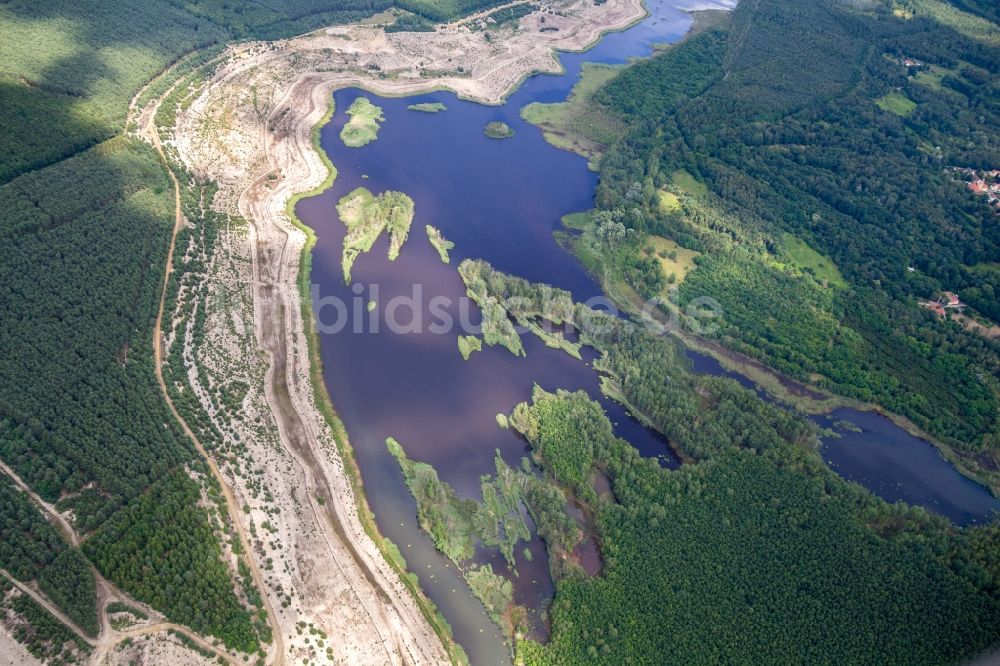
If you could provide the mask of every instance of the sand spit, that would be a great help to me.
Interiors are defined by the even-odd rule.
[[[640,0],[610,0],[598,6],[591,0],[555,0],[512,25],[487,31],[471,29],[482,17],[471,17],[427,33],[390,33],[373,26],[337,26],[284,42],[242,44],[231,48],[215,75],[179,117],[167,146],[196,177],[219,184],[215,206],[235,221],[222,235],[209,264],[207,294],[199,304],[207,312],[206,342],[185,352],[185,360],[204,372],[188,372],[191,384],[210,417],[226,423],[223,432],[236,433],[246,458],[218,461],[244,510],[244,521],[255,536],[252,555],[264,570],[265,586],[288,657],[319,663],[445,663],[448,654],[415,600],[364,529],[348,469],[354,462],[341,458],[332,429],[319,410],[311,381],[307,337],[297,282],[305,234],[294,227],[285,210],[293,196],[322,185],[329,171],[313,145],[313,129],[328,112],[332,89],[357,85],[381,94],[401,95],[445,88],[482,103],[500,103],[529,73],[561,71],[554,51],[589,48],[605,32],[624,28],[646,15]],[[221,383],[238,380],[250,386],[238,415],[222,419],[208,394]]]

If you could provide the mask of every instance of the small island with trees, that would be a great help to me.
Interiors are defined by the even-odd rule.
[[[361,252],[369,252],[374,243],[384,230],[388,230],[389,238],[388,256],[390,261],[395,261],[408,234],[414,213],[414,205],[412,199],[402,192],[387,191],[375,196],[364,187],[359,187],[341,199],[337,205],[338,214],[348,230],[343,243],[342,265],[345,284],[351,281],[351,268],[354,261]]]
[[[446,111],[447,109],[446,105],[440,102],[426,102],[422,103],[417,103],[407,106],[408,110],[427,113],[436,113]]]
[[[426,225],[425,229],[430,243],[438,252],[442,262],[446,264],[450,263],[449,251],[454,248],[454,243],[446,239],[439,230],[431,225]]]
[[[468,360],[473,352],[482,351],[482,340],[474,335],[460,335],[458,338],[458,348],[464,360]]]
[[[506,139],[514,136],[515,132],[512,128],[502,121],[494,121],[487,124],[484,128],[484,132],[486,136],[492,139]]]
[[[361,147],[377,139],[377,135],[384,118],[381,107],[375,105],[365,97],[357,97],[346,112],[351,117],[341,130],[340,137],[344,144],[349,147]]]

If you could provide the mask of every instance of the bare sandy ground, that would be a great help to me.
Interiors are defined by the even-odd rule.
[[[196,302],[206,313],[206,340],[183,351],[192,390],[233,448],[216,461],[244,510],[242,523],[251,536],[252,557],[259,565],[285,654],[295,662],[308,658],[311,663],[416,664],[448,662],[448,654],[415,600],[364,529],[353,487],[332,430],[320,412],[311,383],[306,331],[296,281],[305,237],[285,215],[290,197],[321,185],[328,171],[312,144],[312,130],[327,113],[334,88],[355,85],[385,94],[406,94],[444,87],[482,103],[498,103],[530,73],[560,71],[554,50],[579,50],[592,45],[605,31],[624,28],[646,15],[640,0],[610,0],[599,6],[588,0],[557,0],[510,26],[487,33],[471,29],[478,16],[440,28],[434,33],[387,33],[373,26],[338,26],[284,42],[243,44],[231,49],[214,77],[179,119],[167,147],[196,177],[219,184],[215,207],[233,217],[208,262],[208,290]],[[237,415],[225,414],[211,397],[221,384],[236,380],[250,386]]]
[[[527,75],[537,72],[557,73],[562,70],[555,51],[580,51],[594,44],[604,33],[625,28],[646,15],[641,0],[610,0],[599,6],[588,0],[557,0],[542,3],[542,10],[523,17],[518,25],[495,31],[472,30],[475,17],[443,27],[432,33],[388,33],[374,26],[337,26],[291,40],[271,43],[250,43],[234,47],[209,86],[178,120],[175,147],[190,170],[219,184],[222,204],[234,212],[240,205],[235,198],[259,198],[262,193],[247,191],[256,176],[273,171],[285,180],[279,186],[280,199],[318,184],[327,173],[311,150],[296,151],[294,133],[308,134],[326,111],[331,90],[355,85],[385,95],[404,95],[436,89],[449,89],[466,98],[488,104],[499,104]],[[290,136],[278,136],[265,126],[268,120]],[[308,100],[315,95],[322,102],[316,110]]]
[[[28,652],[24,646],[15,639],[7,628],[0,624],[0,666],[41,666],[42,662],[37,659]]]
[[[100,663],[109,666],[154,666],[166,664],[183,664],[187,666],[211,666],[218,663],[215,659],[208,658],[181,644],[176,638],[159,635],[145,635],[134,638],[128,645],[121,647],[107,655]]]

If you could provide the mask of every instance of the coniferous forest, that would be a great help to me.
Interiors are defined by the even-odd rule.
[[[981,323],[1000,322],[1000,220],[997,207],[970,191],[963,174],[1000,169],[1000,11],[992,0],[742,0],[733,12],[700,23],[687,39],[619,69],[588,94],[587,120],[603,117],[589,145],[601,146],[595,208],[581,232],[561,238],[595,274],[644,298],[665,298],[664,314],[710,296],[725,313],[712,340],[806,384],[904,416],[981,477],[1000,487],[1000,339],[920,305],[955,294]],[[283,38],[392,9],[406,11],[393,31],[433,31],[435,23],[508,4],[499,0],[149,0],[0,1],[0,445],[0,533],[3,611],[24,621],[12,632],[42,657],[70,661],[88,650],[79,638],[7,580],[36,589],[88,636],[97,636],[100,576],[174,621],[251,656],[268,640],[239,570],[200,458],[165,403],[156,380],[152,343],[174,215],[174,187],[157,152],[125,127],[130,104],[165,93],[169,83],[154,79],[173,65],[191,72],[233,42]],[[764,401],[732,380],[693,374],[680,343],[614,320],[595,333],[580,325],[581,340],[547,339],[578,358],[582,344],[594,348],[605,389],[666,438],[686,464],[673,471],[639,457],[587,395],[541,391],[497,421],[524,436],[527,458],[517,470],[496,459],[496,476],[482,478],[483,504],[459,497],[429,467],[398,452],[409,482],[439,503],[421,507],[420,518],[458,564],[478,547],[495,548],[511,563],[528,529],[522,503],[547,547],[557,592],[547,612],[550,640],[514,639],[517,663],[956,663],[975,656],[1000,639],[1000,527],[958,528],[920,509],[886,503],[830,471],[817,452],[817,428],[793,411]],[[524,354],[512,324],[576,323],[591,315],[565,295],[558,313],[535,308],[540,288],[478,262],[463,262],[460,273],[488,322],[485,341]],[[511,582],[486,567],[466,572],[492,616],[515,627]],[[572,552],[586,534],[598,547],[602,569],[587,575]],[[66,512],[80,541],[77,548],[39,509],[49,503]],[[692,259],[683,272],[663,272],[679,252]],[[526,9],[500,9],[491,21],[516,21]],[[571,504],[588,516],[587,526],[569,520]],[[482,345],[472,337],[462,342],[465,356]]]
[[[968,2],[958,20],[939,3],[873,3],[762,0],[741,3],[733,13],[657,56],[631,66],[591,96],[593,101],[628,127],[602,158],[596,204],[603,217],[630,230],[623,242],[598,248],[614,271],[646,297],[671,293],[680,308],[705,295],[718,301],[725,314],[718,337],[730,347],[760,359],[781,372],[851,398],[873,402],[902,415],[961,453],[994,461],[1000,441],[997,379],[1000,369],[997,340],[938,317],[918,303],[954,291],[975,315],[998,320],[1000,233],[996,207],[970,191],[952,168],[995,169],[1000,162],[1000,107],[996,90],[1000,59],[1000,28],[986,21],[990,10]],[[637,253],[648,236],[666,237],[697,253],[696,268],[674,284],[649,279],[645,271],[659,269],[615,258]],[[819,271],[795,253],[800,248],[834,267],[832,273]],[[885,101],[905,98],[913,103],[894,106]]]
[[[16,579],[36,585],[85,632],[97,633],[93,566],[122,589],[199,632],[222,638],[227,645],[253,654],[259,642],[248,613],[236,594],[237,584],[221,557],[220,534],[199,502],[199,486],[183,473],[198,466],[194,451],[165,405],[153,374],[152,335],[174,213],[172,182],[155,151],[125,128],[130,102],[149,83],[138,104],[165,93],[172,79],[153,80],[173,64],[179,74],[192,71],[233,41],[288,38],[323,26],[362,19],[393,6],[384,0],[300,0],[261,3],[157,0],[136,3],[105,0],[35,2],[16,0],[0,3],[0,115],[5,123],[0,142],[0,414],[0,458],[44,500],[71,514],[75,531],[86,540],[83,550],[71,548],[28,497],[1,476],[4,511],[1,567]],[[35,631],[24,631],[35,642],[58,638],[44,610],[18,597]],[[472,0],[427,14],[445,20],[490,4]]]
[[[816,461],[791,462],[799,455],[786,450],[777,455],[730,447],[709,461],[670,472],[639,456],[629,444],[613,437],[608,419],[585,395],[536,391],[533,402],[516,408],[511,423],[528,437],[538,462],[554,481],[572,486],[595,510],[604,566],[600,576],[592,578],[577,571],[560,578],[551,612],[553,635],[547,645],[522,641],[518,653],[526,664],[559,663],[651,664],[674,663],[950,663],[974,655],[996,640],[1000,611],[995,578],[982,587],[984,572],[965,565],[974,550],[937,522],[888,538],[860,519],[876,522],[894,510],[859,493]],[[613,499],[595,494],[588,477],[598,469],[612,478]],[[561,470],[579,467],[586,480],[582,487]]]
[[[545,503],[526,493],[524,501],[546,545],[557,594],[548,613],[552,634],[549,641],[518,640],[517,659],[525,664],[640,663],[949,663],[973,657],[997,641],[1000,615],[1000,531],[995,524],[960,529],[920,508],[888,503],[830,470],[818,453],[818,430],[798,413],[767,402],[733,380],[695,374],[679,343],[634,323],[572,303],[570,293],[501,273],[483,261],[466,261],[460,270],[470,288],[522,326],[570,323],[580,334],[580,341],[598,351],[594,367],[603,375],[605,389],[663,434],[687,463],[671,471],[615,436],[606,414],[586,393],[548,392],[536,386],[531,401],[519,405],[502,421],[527,439],[531,454],[515,473],[498,459],[496,480],[484,476],[483,487],[517,475],[525,488],[547,488]],[[426,483],[411,484],[423,525],[444,549],[469,532],[449,529],[448,519],[461,506],[483,511],[439,482],[433,468],[401,458],[404,469],[421,468]],[[587,574],[573,555],[582,527],[560,525],[568,506],[582,507],[590,515],[603,566],[597,575]],[[487,539],[478,538],[481,547],[494,547]],[[553,500],[564,512],[550,510]],[[518,616],[514,606],[504,617]]]

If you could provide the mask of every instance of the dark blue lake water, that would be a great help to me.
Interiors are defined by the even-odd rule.
[[[529,399],[534,383],[548,389],[585,390],[605,408],[618,433],[644,453],[669,466],[678,464],[665,442],[600,393],[598,377],[589,364],[546,347],[533,336],[523,336],[527,358],[516,358],[503,348],[487,348],[464,361],[457,351],[457,328],[444,335],[430,330],[441,314],[478,321],[478,313],[460,308],[466,290],[455,268],[465,258],[484,258],[503,271],[569,290],[578,301],[601,297],[601,290],[579,263],[554,242],[552,235],[564,214],[591,208],[597,178],[581,157],[550,147],[537,129],[520,120],[519,109],[532,101],[563,101],[576,81],[583,61],[618,63],[649,54],[653,44],[677,40],[690,26],[690,17],[667,0],[649,2],[650,18],[627,31],[610,35],[588,53],[564,55],[565,75],[532,77],[501,106],[489,107],[462,101],[446,91],[394,100],[347,88],[334,93],[336,112],[321,134],[321,145],[340,172],[329,191],[298,203],[297,215],[319,233],[310,277],[318,287],[317,314],[321,324],[334,325],[339,313],[323,299],[333,296],[348,304],[346,330],[321,336],[325,384],[352,440],[370,503],[382,532],[398,546],[424,589],[441,610],[474,664],[509,663],[509,649],[459,574],[415,522],[416,510],[395,461],[386,453],[385,437],[396,437],[412,458],[431,464],[462,496],[479,497],[479,476],[493,472],[495,451],[514,466],[526,453],[524,440],[498,426],[494,417]],[[351,286],[343,284],[340,260],[344,229],[334,208],[339,199],[360,185],[376,192],[398,189],[413,198],[416,212],[409,238],[396,262],[387,261],[387,240],[383,237],[354,263]],[[540,614],[553,590],[542,543],[534,539],[529,562],[518,547],[515,600],[536,612],[537,635],[545,637]],[[338,136],[351,102],[362,93],[383,108],[385,119],[377,140],[360,149],[345,148]],[[980,486],[943,483],[903,497],[944,513],[952,509],[985,515]],[[851,475],[866,464],[863,458],[851,458],[850,436],[824,450],[834,468],[866,485],[869,477]],[[443,264],[425,236],[424,225],[433,224],[454,244],[449,265]],[[498,141],[484,137],[483,126],[500,119],[516,130],[514,138]],[[918,466],[936,479],[958,476],[945,461],[929,457]],[[410,111],[405,107],[416,102],[443,102],[449,110],[435,115]],[[876,461],[887,477],[876,483],[893,484],[896,455]],[[390,331],[389,319],[409,326],[407,333]],[[495,570],[506,571],[503,561],[491,558]],[[898,428],[884,437],[901,443]],[[420,304],[414,309],[400,304],[404,298]],[[377,303],[374,313],[365,311],[368,299]],[[698,369],[711,371],[709,358]],[[914,444],[903,444],[907,456]]]
[[[840,407],[828,414],[809,417],[819,426],[834,431],[836,436],[823,438],[821,454],[829,466],[847,479],[860,484],[890,502],[900,501],[919,506],[946,517],[957,525],[963,526],[990,521],[1000,509],[1000,501],[983,486],[959,473],[932,444],[909,433],[885,416],[874,412]],[[771,397],[745,376],[726,369],[714,358],[688,351],[695,371],[729,377],[757,393],[762,399],[772,401]]]

